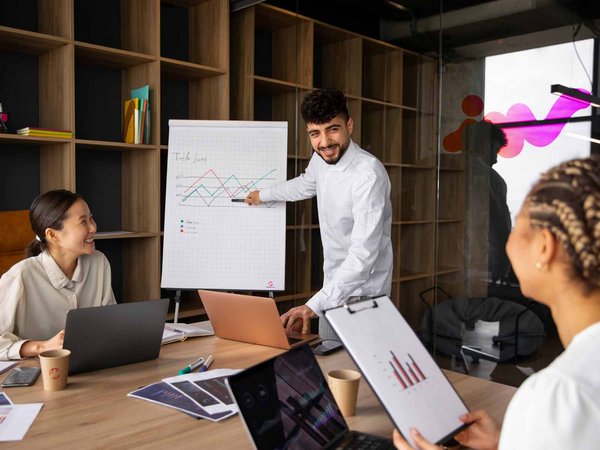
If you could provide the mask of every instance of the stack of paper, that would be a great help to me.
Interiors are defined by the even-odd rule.
[[[239,372],[239,370],[229,369],[216,369],[200,373],[191,373],[164,379],[160,382],[152,384],[129,393],[128,396],[137,398],[178,410],[197,418],[203,418],[216,422],[236,414],[238,410],[235,400],[231,395],[226,382],[227,377]]]
[[[131,90],[131,98],[125,101],[124,106],[123,139],[126,143],[145,144],[150,144],[150,127],[149,86],[147,85]]]
[[[17,134],[21,135],[41,137],[49,137],[68,138],[72,138],[72,132],[67,130],[62,130],[45,128],[33,127],[26,127],[17,130]]]

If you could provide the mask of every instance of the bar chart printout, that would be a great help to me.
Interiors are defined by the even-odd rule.
[[[464,426],[459,417],[467,412],[466,406],[412,329],[387,296],[356,302],[337,308],[326,310],[324,315],[340,338],[397,427],[406,439],[410,441],[410,429],[414,427],[431,442],[440,443],[446,438],[452,436]]]
[[[206,121],[194,120],[170,120],[165,202],[163,261],[161,287],[175,289],[227,289],[276,291],[285,289],[285,202],[274,202],[250,206],[243,201],[251,191],[261,190],[285,181],[287,172],[287,122]]]
[[[419,383],[426,380],[426,377],[409,352],[407,356],[409,360],[402,363],[397,357],[394,352],[390,350],[391,356],[389,363],[397,380],[404,390]]]

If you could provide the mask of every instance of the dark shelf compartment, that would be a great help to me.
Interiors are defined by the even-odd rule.
[[[121,151],[110,151],[83,149],[78,148],[76,155],[76,191],[82,195],[88,204],[98,226],[98,231],[122,230],[121,201]]]
[[[113,141],[122,141],[122,127],[121,82],[121,71],[98,66],[94,66],[86,64],[75,64],[75,101],[76,123],[76,138],[83,139]]]
[[[0,167],[9,168],[11,170],[5,170],[2,177],[0,177],[0,210],[5,211],[29,209],[30,205],[34,198],[38,196],[40,192],[40,162],[39,158],[40,150],[37,146],[19,146],[12,144],[0,142]]]
[[[0,52],[0,98],[0,102],[2,102],[3,110],[9,114],[7,126],[13,132],[20,128],[28,126],[40,126],[39,119],[39,69],[38,58],[32,55],[16,53]]]
[[[121,0],[104,0],[100,2],[90,1],[75,1],[74,3],[75,40],[115,48],[121,48]]]
[[[168,121],[171,119],[189,119],[189,83],[184,80],[167,78],[162,77],[161,82],[161,135],[160,143],[167,146],[169,129]]]

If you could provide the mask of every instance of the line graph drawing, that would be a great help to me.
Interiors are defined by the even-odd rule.
[[[230,175],[224,179],[212,168],[199,176],[179,176],[177,186],[178,194],[176,194],[179,199],[180,204],[194,204],[195,206],[206,207],[212,206],[217,199],[224,199],[227,203],[221,206],[235,207],[236,205],[231,203],[230,200],[241,196],[245,196],[251,191],[260,188],[262,183],[273,184],[277,179],[276,175],[277,169],[272,169],[261,176],[257,177],[239,177],[235,174]],[[200,200],[195,203],[194,200]],[[195,180],[190,183],[188,181]]]
[[[263,190],[286,180],[287,170],[287,122],[273,122],[170,120],[164,215],[163,263],[161,284],[162,288],[191,289],[267,290],[276,291],[285,289],[286,202],[271,202],[251,207],[243,201],[252,190]]]

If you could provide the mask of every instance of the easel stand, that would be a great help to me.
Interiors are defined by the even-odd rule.
[[[179,289],[175,291],[175,298],[174,296],[175,304],[175,309],[173,322],[174,324],[178,323],[178,319],[180,303],[181,299],[181,290]]]
[[[175,304],[175,308],[173,322],[174,324],[178,323],[178,319],[180,306],[182,290],[180,289],[176,289],[174,298]],[[274,299],[274,293],[273,291],[269,291],[269,298]]]

